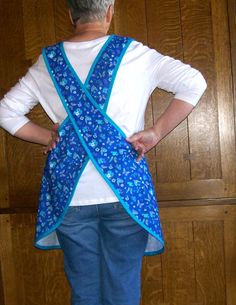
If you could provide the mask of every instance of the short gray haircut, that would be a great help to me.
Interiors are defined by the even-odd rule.
[[[102,20],[106,15],[108,9],[110,5],[114,6],[115,0],[67,0],[71,13],[73,21],[76,23],[78,21],[81,23],[83,23]]]

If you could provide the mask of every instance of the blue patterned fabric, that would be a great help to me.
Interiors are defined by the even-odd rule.
[[[96,168],[114,192],[131,217],[150,233],[146,250],[146,254],[158,253],[162,251],[164,244],[155,194],[151,176],[145,158],[137,162],[137,153],[126,140],[126,136],[122,131],[106,113],[108,103],[117,72],[123,57],[132,39],[113,35],[108,40],[97,57],[84,84],[83,85],[67,58],[62,43],[44,49],[43,54],[45,62],[54,84],[68,115],[67,119],[62,124],[59,132],[60,140],[56,148],[49,154],[43,176],[40,196],[36,232],[36,247],[47,248],[59,247],[54,231],[61,222],[69,205],[80,177],[88,161],[91,160]]]

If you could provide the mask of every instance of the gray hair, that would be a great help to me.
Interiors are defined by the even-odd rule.
[[[83,23],[102,20],[106,15],[108,9],[110,5],[114,6],[115,0],[67,0],[71,13],[73,21],[76,23],[78,21],[81,23]]]

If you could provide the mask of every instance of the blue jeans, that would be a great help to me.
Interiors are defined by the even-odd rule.
[[[62,224],[57,228],[57,235],[62,249],[64,253],[64,265],[66,274],[72,290],[72,305],[138,305],[140,301],[140,276],[143,256],[147,241],[148,233],[137,224],[127,213],[120,203],[105,204],[75,207],[69,207]]]

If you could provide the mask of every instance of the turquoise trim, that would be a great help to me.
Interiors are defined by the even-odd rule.
[[[115,35],[110,35],[110,37],[108,37],[107,41],[106,41],[96,57],[90,69],[87,77],[85,81],[84,86],[88,87],[87,86],[91,76],[94,71],[94,69],[99,60],[101,55],[104,51],[107,46],[110,42],[110,41],[113,37]],[[63,45],[63,50],[64,48],[64,43],[62,43]]]
[[[109,90],[105,104],[104,110],[106,111],[108,106],[111,94],[114,84],[117,74],[119,68],[123,58],[128,48],[133,40],[134,39],[130,39],[126,45],[126,46],[123,50],[120,56],[115,69],[112,76],[112,80],[110,85]]]
[[[76,73],[74,69],[70,63],[65,53],[65,51],[63,47],[63,45],[61,42],[60,46],[63,56],[67,64],[74,76],[80,84],[87,96],[90,100],[92,103],[106,119],[119,131],[124,138],[128,137],[125,134],[115,122],[107,115],[105,111],[101,109],[97,103],[95,101],[83,84],[79,77]],[[60,94],[61,96],[61,93]]]
[[[161,248],[161,249],[157,251],[147,252],[144,253],[144,256],[151,256],[158,255],[164,253],[165,248],[163,243],[163,248]]]
[[[38,245],[36,242],[34,245],[37,249],[44,250],[61,250],[61,247],[59,246],[44,246]]]

